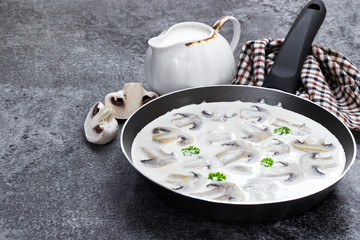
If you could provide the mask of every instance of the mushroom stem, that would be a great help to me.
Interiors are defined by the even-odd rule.
[[[104,128],[103,123],[105,121],[111,121],[109,120],[113,117],[114,111],[110,103],[106,103],[104,107],[100,109],[98,113],[94,116],[94,120],[97,122],[99,122],[99,126],[102,130]]]

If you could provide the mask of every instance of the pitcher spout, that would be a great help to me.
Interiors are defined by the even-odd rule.
[[[209,41],[216,37],[216,31],[212,28],[204,24],[195,22],[186,22],[182,23],[176,24],[168,29],[168,30],[162,33],[158,36],[150,39],[148,42],[149,46],[153,49],[162,48],[166,48],[171,47],[175,45],[182,44],[188,46],[199,45],[199,43],[204,43]]]
[[[158,36],[152,38],[148,40],[148,44],[151,49],[154,50],[160,48],[166,48],[168,44],[164,44],[165,41],[167,37],[167,31],[165,31]]]

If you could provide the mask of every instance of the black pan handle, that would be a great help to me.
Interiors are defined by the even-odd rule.
[[[303,9],[298,16],[287,35],[281,47],[270,72],[267,77],[265,77],[263,85],[265,87],[279,89],[291,93],[295,93],[300,83],[299,79],[304,61],[313,41],[313,40],[325,18],[326,10],[324,3],[320,0],[311,0]]]

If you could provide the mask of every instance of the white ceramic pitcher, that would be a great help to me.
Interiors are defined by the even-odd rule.
[[[151,88],[157,93],[162,94],[189,87],[231,83],[235,73],[235,62],[233,54],[239,42],[241,29],[240,24],[237,19],[231,16],[223,16],[211,27],[205,24],[194,22],[186,22],[175,24],[166,31],[156,37],[152,38],[148,41],[149,47],[146,54],[145,66],[146,78]],[[230,44],[218,32],[227,21],[231,21],[233,26],[233,36]]]

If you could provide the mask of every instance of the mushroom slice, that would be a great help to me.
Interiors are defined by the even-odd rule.
[[[184,191],[189,190],[193,191],[198,189],[200,188],[206,183],[207,179],[202,175],[198,173],[192,172],[188,173],[190,174],[172,174],[168,175],[165,181],[167,183],[171,185],[174,190],[180,190]]]
[[[219,142],[224,142],[229,141],[233,139],[233,134],[230,132],[226,132],[222,130],[209,130],[211,131],[203,132],[200,134],[199,135],[199,139],[202,143],[207,144],[213,144]]]
[[[173,115],[176,116],[181,116],[172,120],[172,122],[174,122],[176,126],[180,128],[182,127],[191,125],[190,130],[195,130],[201,128],[202,124],[202,120],[199,116],[195,114],[185,113],[177,113]]]
[[[106,103],[105,107],[101,102],[97,102],[90,110],[84,123],[84,128],[86,139],[90,142],[96,144],[105,144],[109,142],[114,139],[116,135],[119,128],[117,121],[113,115],[114,111],[111,105]]]
[[[179,144],[182,145],[190,144],[194,141],[193,137],[188,134],[178,130],[174,128],[168,127],[157,127],[153,129],[153,135],[152,139],[161,143],[165,143],[172,142],[178,139],[180,139]]]
[[[245,143],[240,141],[235,141],[233,142],[226,143],[221,145],[224,146],[228,146],[228,148],[220,152],[215,155],[218,159],[220,159],[224,166],[239,160],[246,160],[246,162],[250,162],[254,160],[258,154],[257,154],[256,150],[252,148],[252,147]]]
[[[105,104],[110,103],[113,107],[115,112],[114,113],[115,118],[120,119],[126,119],[134,112],[140,107],[144,104],[158,97],[157,93],[147,91],[143,88],[141,83],[126,83],[123,89],[117,92],[113,92],[106,95],[104,100]]]
[[[214,167],[219,167],[218,164],[217,160],[212,158],[200,156],[198,156],[191,158],[187,158],[186,162],[185,159],[183,163],[184,168],[195,168],[199,169],[205,167],[208,169],[212,169]]]
[[[141,160],[142,163],[145,164],[150,167],[157,168],[162,167],[166,165],[170,164],[176,161],[178,161],[173,153],[168,154],[161,149],[159,148],[153,148],[149,149],[144,147],[141,147],[141,149],[148,158],[149,156],[149,159]]]
[[[221,182],[216,182],[206,185],[206,187],[210,189],[210,190],[202,192],[190,193],[190,194],[194,196],[203,197],[215,200],[230,201],[235,201],[239,202],[244,200],[244,195],[243,193],[238,186],[233,183],[227,181],[223,181]]]
[[[260,177],[282,177],[287,176],[287,178],[283,181],[287,182],[291,182],[299,178],[303,177],[303,173],[301,169],[299,164],[295,163],[290,163],[279,161],[275,161],[272,167],[261,167]]]
[[[321,157],[319,153],[308,153],[301,157],[301,165],[303,168],[304,172],[308,174],[308,175],[323,176],[325,175],[324,170],[337,167],[337,165],[335,161],[334,160],[333,161],[331,156],[323,157]]]
[[[251,168],[251,167],[246,166],[239,164],[235,165],[233,165],[230,167],[230,171],[231,171],[237,174],[242,175],[249,175],[253,173],[252,169]]]
[[[311,134],[311,129],[304,124],[294,124],[282,119],[278,118],[271,124],[277,128],[280,127],[287,127],[291,130],[290,133],[290,134],[299,136],[303,136],[309,134]]]
[[[204,110],[201,112],[203,116],[214,121],[219,122],[225,122],[229,119],[233,118],[233,117],[237,116],[237,113],[234,113],[230,115],[222,114],[222,115],[217,113],[217,112],[210,113],[206,110]]]
[[[240,118],[256,122],[263,122],[269,119],[269,113],[267,110],[255,105],[254,105],[250,108],[252,109],[244,109],[240,110]]]
[[[288,154],[290,151],[290,146],[281,141],[277,139],[273,139],[270,143],[266,145],[266,150],[273,153],[273,154],[277,156],[284,155]]]
[[[275,195],[274,192],[278,190],[278,186],[275,182],[268,179],[258,178],[253,178],[248,180],[246,184],[242,187],[242,189],[250,194],[249,200],[252,201],[258,201],[263,202],[273,200],[275,199]]]
[[[295,140],[291,143],[294,148],[304,151],[309,152],[326,152],[331,151],[335,148],[333,144],[325,144],[323,139],[321,139],[313,140],[307,139],[302,142],[298,140]]]
[[[268,128],[263,128],[250,124],[246,126],[242,125],[239,128],[239,129],[245,136],[242,138],[253,142],[260,142],[265,140],[271,137],[272,135]]]

